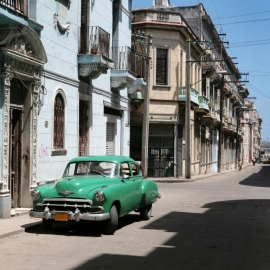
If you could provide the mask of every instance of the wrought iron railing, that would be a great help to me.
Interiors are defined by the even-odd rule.
[[[82,54],[95,54],[97,53],[109,58],[110,54],[109,50],[110,48],[110,34],[101,28],[97,26],[93,27],[83,27],[79,28],[79,36],[80,34],[79,42],[80,40],[79,47],[79,53]]]
[[[0,0],[0,5],[6,6],[6,7],[11,9],[17,12],[25,15],[26,17],[28,14],[28,0]]]
[[[140,55],[139,55],[129,47],[125,46],[126,47],[113,47],[112,50],[112,59],[114,62],[114,69],[121,70],[129,70],[134,73],[139,77],[144,78],[145,76],[146,60]]]
[[[112,47],[112,59],[114,62],[114,69],[121,70],[129,70],[135,73],[134,67],[135,66],[131,64],[135,62],[135,52],[131,50],[131,48],[126,46],[124,47]]]

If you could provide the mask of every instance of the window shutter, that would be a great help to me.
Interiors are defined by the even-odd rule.
[[[113,155],[114,153],[114,123],[111,123],[107,122],[106,127],[106,154],[109,155]]]

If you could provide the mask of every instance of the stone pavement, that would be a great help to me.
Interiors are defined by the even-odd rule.
[[[10,219],[0,219],[0,239],[6,237],[14,235],[25,231],[32,227],[39,226],[42,224],[41,220],[29,217],[29,210],[31,209],[25,208],[18,208],[12,210]],[[185,179],[184,177],[178,178],[148,178],[156,182],[163,183],[173,183],[190,182],[205,178],[214,176],[218,177],[219,175],[231,172],[236,171],[236,169],[231,169],[233,170],[229,170],[219,173],[213,173],[191,176],[191,179]],[[250,164],[244,164],[243,168],[247,167],[252,165]]]

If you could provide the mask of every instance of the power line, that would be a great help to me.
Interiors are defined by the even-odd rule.
[[[249,44],[237,45],[233,46],[233,45],[229,47],[232,48],[240,47],[244,47],[251,46],[249,47],[253,46],[264,45],[270,44],[270,42],[266,42],[262,43],[259,43],[255,44],[257,43],[253,44]]]
[[[265,39],[263,40],[250,41],[246,41],[235,43],[232,44],[234,45],[243,44],[244,42],[244,44],[256,42],[261,42],[270,40],[270,39]]]
[[[233,24],[248,23],[252,22],[265,21],[270,20],[270,18],[266,18],[266,19],[251,20],[247,21],[242,21],[236,22],[226,23],[214,24],[217,25],[226,25]]]
[[[252,89],[256,92],[259,93],[265,97],[269,99],[270,99],[270,97],[264,93],[255,86],[250,83],[251,86],[255,88],[256,89]]]
[[[239,15],[225,17],[221,18],[216,18],[211,20],[217,20],[230,18],[239,17],[253,15],[265,13],[269,13],[270,11],[262,11],[264,12],[251,13]]]

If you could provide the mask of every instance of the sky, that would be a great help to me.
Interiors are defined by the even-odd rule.
[[[202,3],[216,28],[217,32],[224,35],[220,36],[225,41],[230,43],[227,52],[230,57],[238,57],[232,61],[239,64],[235,64],[240,73],[249,73],[248,76],[242,76],[242,80],[248,80],[248,82],[242,83],[249,91],[249,97],[254,99],[248,99],[255,103],[257,110],[263,121],[263,128],[261,132],[262,136],[262,141],[270,141],[270,0],[190,0],[171,0],[171,4],[177,6],[190,6]],[[153,2],[152,0],[132,0],[132,7],[151,7]]]

